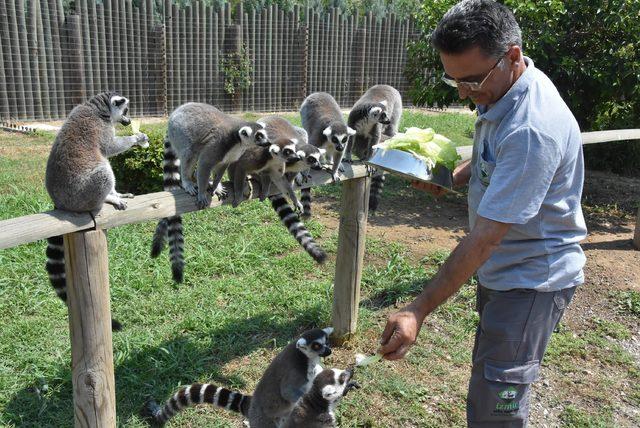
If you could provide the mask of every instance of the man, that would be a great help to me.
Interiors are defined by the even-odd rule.
[[[521,33],[513,15],[505,6],[490,0],[469,0],[457,4],[448,11],[432,34],[431,41],[439,53],[445,72],[442,80],[458,89],[460,99],[470,98],[478,107],[472,159],[454,170],[454,185],[469,184],[468,202],[470,233],[458,244],[440,270],[413,302],[390,317],[382,335],[380,351],[388,361],[403,358],[416,339],[425,317],[452,295],[476,272],[479,280],[477,306],[480,317],[472,357],[472,370],[467,399],[468,426],[526,426],[529,408],[530,384],[538,378],[540,364],[551,334],[583,278],[584,255],[578,243],[587,235],[580,204],[584,171],[581,140],[578,124],[552,83],[522,52]],[[432,186],[414,183],[416,188],[432,191]]]

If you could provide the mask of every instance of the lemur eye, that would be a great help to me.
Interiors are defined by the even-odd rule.
[[[321,345],[319,343],[315,342],[311,346],[314,351],[317,351],[321,349]]]
[[[343,373],[339,376],[339,381],[341,384],[346,382],[346,375],[347,374]]]
[[[293,153],[292,150],[288,149],[286,149],[283,151],[284,155],[289,156]]]
[[[307,162],[311,163],[315,163],[316,161],[316,159],[314,157],[310,156],[306,158]]]

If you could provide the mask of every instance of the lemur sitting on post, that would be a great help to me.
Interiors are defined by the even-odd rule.
[[[392,137],[398,132],[398,127],[402,112],[402,100],[399,92],[393,87],[386,85],[375,85],[367,90],[354,105],[348,117],[348,123],[356,132],[346,154],[346,161],[351,161],[352,152],[356,154],[360,160],[365,160],[372,156],[372,147],[380,142],[381,134]],[[372,178],[369,203],[369,210],[373,211],[377,209],[385,178],[382,172],[378,172]]]
[[[94,96],[86,102],[75,107],[70,113],[56,137],[47,162],[45,177],[45,185],[56,209],[78,212],[98,212],[105,202],[120,210],[126,209],[124,198],[133,198],[132,194],[120,194],[115,191],[115,179],[108,158],[121,153],[136,145],[148,147],[148,139],[145,134],[117,137],[115,131],[115,124],[129,125],[128,108],[129,100],[115,92],[105,92]],[[60,299],[66,302],[67,298],[63,236],[48,237],[46,269],[51,283]],[[112,328],[117,331],[122,327],[116,320],[112,320]]]

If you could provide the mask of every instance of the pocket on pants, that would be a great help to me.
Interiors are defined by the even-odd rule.
[[[479,391],[481,403],[476,413],[481,420],[497,422],[516,421],[526,421],[528,414],[528,403],[531,383],[537,380],[539,376],[540,364],[538,360],[523,362],[505,362],[490,360],[485,360],[484,367],[484,391]]]

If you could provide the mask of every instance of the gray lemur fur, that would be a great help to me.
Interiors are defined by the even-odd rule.
[[[370,158],[372,147],[379,142],[382,134],[392,138],[398,131],[398,126],[402,112],[402,101],[400,93],[393,87],[386,85],[375,85],[367,90],[354,105],[350,112],[348,119],[348,125],[357,131],[347,151],[346,157],[350,162],[352,151],[362,160]]]
[[[292,186],[285,176],[285,168],[287,163],[295,163],[300,160],[296,146],[307,140],[307,133],[301,128],[295,127],[286,120],[276,116],[267,116],[256,121],[265,128],[271,144],[268,148],[254,147],[246,150],[239,160],[229,166],[229,175],[233,183],[234,194],[233,203],[234,208],[242,199],[245,180],[249,174],[259,177],[261,186],[260,196],[262,201],[268,194],[268,188],[271,183],[275,184],[280,192],[288,196],[296,208],[301,209],[301,203],[299,202]]]
[[[130,120],[127,116],[129,100],[114,92],[106,92],[94,96],[86,102],[75,107],[70,113],[57,135],[48,158],[45,175],[45,186],[54,204],[55,208],[75,212],[98,212],[105,202],[111,204],[117,209],[122,210],[126,208],[126,203],[122,198],[130,198],[134,195],[117,193],[115,189],[115,179],[108,158],[123,152],[135,145],[148,146],[148,137],[140,132],[134,136],[115,137],[115,124],[129,125]],[[51,283],[59,298],[66,302],[67,298],[63,239],[61,235],[48,238],[46,269]],[[120,324],[113,319],[111,327],[115,330],[120,330]]]
[[[143,410],[143,416],[155,426],[162,426],[174,415],[188,406],[203,403],[207,403],[241,413],[247,417],[251,428],[276,428],[281,427],[285,419],[290,415],[296,404],[311,388],[314,380],[323,369],[319,364],[321,358],[332,354],[327,337],[333,332],[332,328],[307,330],[297,339],[288,344],[272,361],[263,374],[253,394],[249,396],[210,384],[196,384],[180,389],[161,408],[153,401],[148,401]]]
[[[247,148],[254,145],[263,146],[269,146],[269,141],[265,132],[260,125],[254,122],[248,122],[226,114],[211,105],[200,103],[187,103],[176,108],[170,116],[168,122],[167,139],[180,161],[180,170],[181,184],[185,191],[192,195],[197,195],[197,203],[199,208],[204,208],[210,204],[211,198],[207,190],[212,171],[214,175],[212,185],[214,190],[220,198],[223,191],[220,185],[220,181],[229,164],[238,160]],[[197,164],[197,190],[192,178]]]
[[[75,107],[71,112],[57,135],[48,159],[45,176],[45,186],[57,209],[77,212],[94,211],[100,210],[105,202],[111,204],[117,209],[126,209],[126,203],[122,198],[133,197],[129,194],[118,194],[115,189],[115,179],[108,158],[121,153],[135,145],[148,146],[148,137],[141,133],[134,136],[115,137],[115,123],[130,124],[130,119],[126,116],[129,101],[116,93],[102,93],[93,97],[88,101]]]
[[[341,399],[350,391],[360,387],[357,383],[351,380],[354,372],[350,369],[344,370],[334,369],[325,369],[316,376],[311,389],[299,400],[289,416],[283,424],[283,428],[331,428],[336,427],[335,408]]]
[[[338,181],[338,173],[345,149],[351,136],[355,134],[355,130],[347,126],[345,122],[339,106],[335,100],[330,94],[322,92],[317,92],[308,96],[302,103],[300,110],[302,125],[309,135],[309,143],[317,147],[325,149],[327,157],[331,159],[333,163],[331,170],[332,177],[334,181]]]

